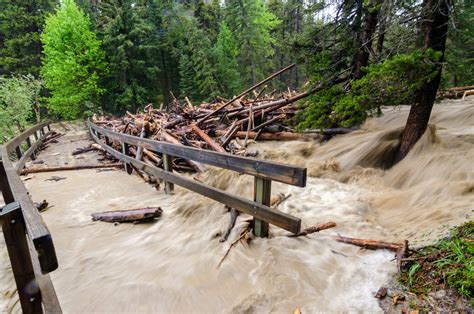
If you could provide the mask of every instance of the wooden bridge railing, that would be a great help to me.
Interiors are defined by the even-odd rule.
[[[222,203],[254,217],[254,232],[256,236],[264,237],[268,236],[268,222],[293,233],[299,233],[301,226],[301,219],[269,207],[271,194],[271,182],[275,181],[301,187],[306,186],[306,168],[295,167],[273,162],[221,153],[147,139],[116,132],[100,127],[88,121],[88,125],[92,138],[109,153],[126,164],[131,164],[136,168],[165,181],[165,191],[170,194],[174,183],[178,185]],[[203,184],[172,173],[171,161],[174,156],[254,176],[254,201],[249,200]],[[163,169],[149,165],[128,155],[128,145],[145,148],[163,154]],[[122,144],[122,153],[116,150],[109,145],[112,139]]]
[[[18,175],[29,157],[33,158],[37,150],[46,137],[51,131],[48,123],[42,123],[31,128],[22,133],[6,144],[0,147],[0,186],[6,206],[0,208],[0,221],[9,255],[23,313],[60,313],[61,309],[53,286],[48,273],[57,269],[58,264],[54,246],[51,235],[39,212],[30,197],[29,193]],[[11,160],[9,156],[16,152],[17,161],[15,165]],[[27,149],[22,153],[22,145],[25,141]]]

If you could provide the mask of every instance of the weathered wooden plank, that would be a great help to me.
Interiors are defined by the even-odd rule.
[[[255,177],[254,184],[254,201],[258,203],[263,205],[270,206],[271,198],[271,181],[263,178]],[[267,222],[261,220],[254,217],[253,224],[253,231],[255,236],[260,237],[268,237],[269,230],[269,226]]]
[[[7,248],[18,293],[23,314],[24,313],[42,313],[41,298],[40,290],[34,290],[35,282],[35,275],[25,232],[25,223],[18,203],[10,203],[0,209],[0,224],[2,228],[6,246]]]
[[[43,274],[37,258],[32,258],[32,262],[35,275],[39,288],[41,292],[41,297],[43,308],[44,313],[49,314],[61,314],[62,310],[54,287],[49,274]],[[31,256],[35,256],[36,251],[35,250],[34,245],[28,236],[28,244]]]
[[[201,163],[219,167],[267,179],[301,187],[306,186],[306,168],[296,167],[286,165],[274,162],[261,160],[205,150],[158,141],[147,139],[143,139],[133,136],[119,133],[99,127],[88,121],[88,124],[90,128],[109,137],[114,140],[126,142],[132,145],[141,146],[147,149],[174,156],[197,161]]]
[[[91,132],[93,139],[98,143],[109,153],[118,159],[133,164],[136,168],[156,177],[178,185],[212,199],[236,209],[240,211],[253,216],[258,219],[268,222],[274,225],[294,233],[299,233],[301,226],[301,219],[266,206],[226,192],[216,188],[210,187],[193,180],[190,180],[180,176],[152,166],[125,155],[106,145],[98,139],[96,135]]]
[[[24,141],[30,136],[38,130],[42,130],[44,126],[48,125],[48,121],[40,124],[36,125],[29,129],[23,132],[17,136],[5,145],[7,152],[10,153]]]
[[[163,154],[163,167],[165,171],[171,172],[173,171],[172,160],[172,156],[165,154]],[[174,189],[174,185],[171,183],[167,181],[165,181],[165,190],[166,194],[170,194],[172,193]]]
[[[0,155],[2,158],[6,177],[14,200],[20,204],[28,235],[33,242],[35,248],[38,254],[38,258],[40,263],[42,272],[47,273],[57,269],[58,265],[56,254],[50,233],[42,218],[32,201],[27,190],[9,159],[7,150],[5,146],[0,146]]]
[[[51,131],[41,137],[29,147],[29,148],[21,157],[18,161],[15,166],[15,168],[18,174],[20,174],[26,162],[33,154],[43,142],[47,136],[51,133]]]

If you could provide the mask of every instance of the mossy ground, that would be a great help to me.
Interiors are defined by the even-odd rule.
[[[417,251],[403,262],[401,272],[399,278],[400,283],[410,292],[422,298],[436,293],[442,291],[454,291],[454,294],[458,297],[467,301],[467,305],[472,309],[474,303],[474,222],[471,221],[453,229],[451,235],[447,238],[440,240],[437,244],[423,248]],[[415,302],[410,308],[417,307]]]

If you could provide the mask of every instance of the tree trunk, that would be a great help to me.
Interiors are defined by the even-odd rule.
[[[449,14],[452,3],[452,0],[424,0],[423,4],[424,20],[423,24],[424,38],[424,50],[429,48],[442,53],[441,59],[436,62],[436,67],[437,75],[420,88],[416,97],[416,103],[412,105],[410,111],[404,131],[402,135],[400,146],[395,157],[395,162],[398,162],[404,158],[426,130],[441,78],[442,62],[443,62],[448,28]]]
[[[378,21],[378,15],[383,0],[371,0],[369,6],[370,7],[365,8],[366,13],[365,16],[364,30],[361,39],[361,43],[355,62],[353,75],[354,79],[360,79],[363,75],[362,68],[368,65],[369,58],[372,51],[372,47],[373,37],[374,36]]]

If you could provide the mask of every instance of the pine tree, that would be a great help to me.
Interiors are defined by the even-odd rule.
[[[179,63],[180,77],[180,94],[183,99],[186,95],[193,100],[200,102],[206,100],[211,100],[216,96],[222,92],[217,79],[215,64],[215,60],[210,41],[203,30],[198,28],[196,20],[183,17],[181,21],[182,25],[182,37],[175,53],[179,56],[180,64]]]
[[[153,12],[147,1],[121,0],[114,0],[100,3],[100,14],[98,18],[98,31],[103,43],[110,69],[109,75],[103,80],[108,91],[105,99],[107,111],[122,112],[126,110],[134,111],[145,104],[155,102],[161,91],[159,77],[159,47],[156,40],[157,32],[157,27],[151,20]]]
[[[216,57],[216,75],[221,86],[224,96],[229,97],[237,94],[244,89],[243,83],[238,68],[237,58],[240,53],[240,50],[237,43],[225,22],[221,22],[220,29],[213,51]]]
[[[225,7],[226,21],[240,48],[240,52],[238,59],[241,74],[246,84],[254,84],[274,69],[272,58],[274,51],[272,45],[276,42],[271,33],[274,28],[281,22],[276,18],[274,14],[270,13],[265,3],[261,0],[226,0]]]
[[[47,88],[51,91],[51,97],[48,102],[48,107],[51,112],[63,118],[72,119],[86,115],[96,108],[99,96],[104,91],[98,84],[100,76],[107,69],[104,60],[104,54],[95,35],[90,29],[90,21],[78,7],[73,0],[64,0],[54,15],[50,15],[46,20],[45,29],[41,36],[43,47],[44,57],[41,72]]]
[[[41,53],[42,47],[41,48],[40,34],[43,28],[45,18],[48,13],[52,12],[58,1],[54,0],[24,0],[20,1],[0,0],[0,74],[4,73],[9,74],[13,73],[18,74],[31,74],[35,76],[39,75]]]

